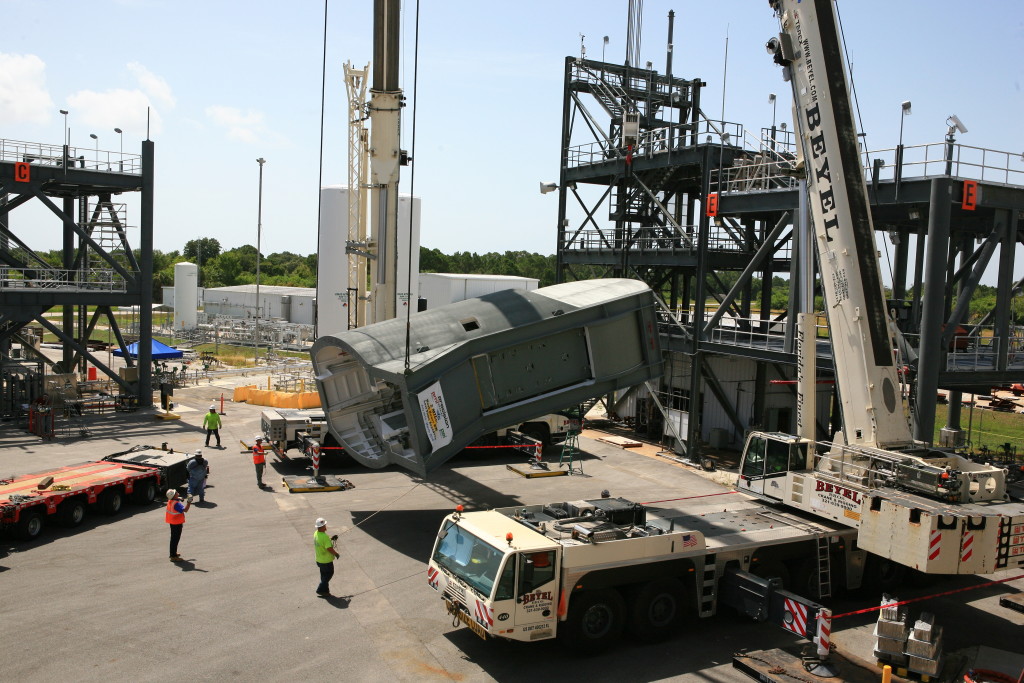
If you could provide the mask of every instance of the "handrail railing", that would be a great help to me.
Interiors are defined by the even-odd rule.
[[[63,167],[71,168],[123,174],[142,175],[141,155],[86,147],[69,147],[66,158],[63,145],[56,145],[5,139],[0,139],[0,161],[15,162],[26,162],[37,165]]]
[[[743,125],[736,123],[701,119],[696,124],[682,123],[644,131],[640,135],[632,152],[633,158],[653,156],[693,146],[690,141],[692,136],[696,136],[698,144],[707,143],[710,136],[711,142],[735,145],[744,138]],[[626,150],[614,146],[615,142],[595,141],[567,148],[567,163],[569,168],[605,162],[615,159],[624,158],[627,154]]]
[[[0,267],[0,291],[46,290],[123,292],[127,292],[127,283],[119,273],[112,269],[91,268],[83,270],[74,270],[54,268],[24,268]]]

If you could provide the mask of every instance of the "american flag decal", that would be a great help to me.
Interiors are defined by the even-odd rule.
[[[693,547],[697,546],[698,542],[696,536],[691,534],[683,535],[682,547]]]

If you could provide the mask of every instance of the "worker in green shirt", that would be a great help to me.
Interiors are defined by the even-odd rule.
[[[210,440],[212,434],[216,439],[216,446],[221,449],[221,441],[219,431],[221,424],[221,416],[217,413],[215,405],[210,405],[209,411],[204,417],[203,426],[206,430],[205,446],[210,448]]]
[[[334,560],[340,556],[334,547],[334,542],[338,536],[329,537],[326,532],[327,523],[325,519],[319,517],[315,522],[316,530],[314,537],[315,558],[320,572],[320,583],[315,591],[317,595],[323,597],[330,597],[329,583],[334,574]]]

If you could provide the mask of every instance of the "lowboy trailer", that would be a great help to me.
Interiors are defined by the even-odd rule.
[[[19,539],[32,540],[38,537],[49,522],[68,528],[79,526],[90,508],[108,516],[118,514],[126,500],[139,504],[152,503],[165,488],[175,488],[184,482],[184,463],[193,456],[186,453],[176,453],[145,446],[109,456],[101,461],[85,462],[33,473],[0,478],[0,529],[12,531]]]

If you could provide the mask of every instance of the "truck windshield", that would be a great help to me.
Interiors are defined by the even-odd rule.
[[[496,578],[503,558],[503,552],[456,525],[445,526],[443,537],[438,542],[433,555],[434,562],[461,579],[485,596],[490,596]]]

